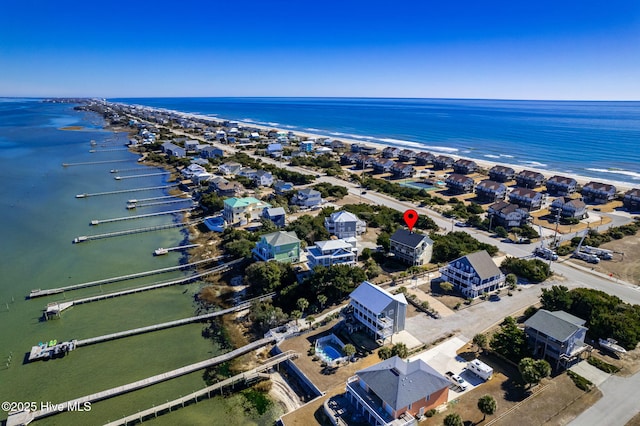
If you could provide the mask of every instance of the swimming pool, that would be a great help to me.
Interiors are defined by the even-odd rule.
[[[339,358],[343,357],[344,355],[340,353],[337,349],[329,345],[327,345],[319,349],[318,355],[325,359],[327,361],[334,361]]]
[[[437,189],[436,187],[426,184],[422,182],[413,181],[409,181],[407,182],[400,183],[401,187],[402,186],[418,189],[423,189],[427,191],[429,191]]]
[[[315,354],[327,363],[332,364],[338,361],[346,360],[346,357],[342,349],[344,345],[335,335],[331,334],[317,340],[315,344]]]

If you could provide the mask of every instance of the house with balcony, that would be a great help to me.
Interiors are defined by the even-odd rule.
[[[306,189],[299,190],[296,195],[293,196],[291,203],[302,207],[313,207],[320,206],[324,202],[319,191],[309,188],[304,188]]]
[[[170,142],[166,142],[162,144],[162,148],[163,152],[167,154],[169,156],[180,158],[185,158],[186,156],[186,151],[185,149]]]
[[[577,189],[577,182],[575,179],[558,175],[554,175],[546,181],[546,188],[548,193],[555,196],[567,196],[573,194]]]
[[[280,207],[272,208],[266,208],[263,210],[262,217],[269,220],[274,223],[275,227],[281,228],[285,226],[286,214],[284,208]]]
[[[348,240],[340,239],[314,242],[314,246],[307,248],[307,253],[308,265],[310,269],[320,266],[328,267],[334,265],[340,264],[355,265],[357,261],[357,251],[355,238],[349,238]]]
[[[232,162],[228,162],[220,165],[219,164],[218,170],[220,173],[226,176],[232,175],[236,175],[242,169],[242,165],[240,163]]]
[[[514,179],[515,175],[515,170],[510,167],[499,165],[494,165],[489,171],[489,176],[492,181],[502,182],[506,182]]]
[[[244,186],[238,182],[232,181],[227,181],[225,178],[214,178],[213,188],[219,196],[229,197],[233,197],[239,194],[245,190]]]
[[[209,145],[206,146],[199,150],[201,157],[206,159],[219,157],[221,158],[225,155],[222,149]]]
[[[271,157],[276,158],[281,157],[283,152],[283,145],[280,143],[272,143],[267,145],[266,154]]]
[[[274,190],[276,194],[281,195],[293,190],[294,188],[294,184],[290,182],[286,182],[281,180],[276,180],[273,185]]]
[[[425,166],[429,164],[432,164],[435,158],[436,157],[432,154],[428,152],[418,152],[415,157],[415,161],[416,165],[421,166]]]
[[[395,164],[396,163],[392,160],[383,158],[380,158],[373,161],[372,165],[375,173],[381,174],[384,173],[389,173]]]
[[[515,179],[518,187],[531,188],[535,188],[542,185],[544,182],[544,175],[538,172],[527,170],[523,170],[515,176]]]
[[[256,175],[257,175],[258,171],[258,170],[248,167],[242,167],[237,174],[238,176],[245,177],[251,180],[253,180]]]
[[[613,185],[592,181],[584,185],[581,192],[585,202],[589,203],[600,204],[604,204],[614,199],[617,191],[616,187]]]
[[[352,152],[345,153],[340,156],[340,164],[343,165],[351,165],[356,163],[356,161],[360,155],[360,154],[353,152]]]
[[[512,227],[520,227],[528,223],[529,215],[528,211],[515,204],[512,204],[504,201],[500,201],[488,207],[487,214],[490,220],[490,224],[492,229],[498,226],[502,226],[508,229]]]
[[[587,215],[587,208],[585,203],[580,199],[574,199],[567,197],[559,197],[551,203],[549,208],[551,217],[560,217],[566,219],[584,219]]]
[[[300,142],[299,146],[301,151],[309,153],[312,152],[315,144],[316,143],[312,140],[307,140]]]
[[[402,149],[398,154],[398,160],[401,162],[407,162],[412,161],[415,157],[416,154],[415,151],[407,149]]]
[[[263,235],[260,240],[256,243],[256,247],[252,251],[255,259],[261,261],[269,261],[290,262],[295,263],[300,261],[300,241],[294,232],[278,231],[270,234]]]
[[[473,173],[477,171],[478,167],[477,163],[474,161],[466,159],[459,159],[453,163],[454,172],[458,174],[468,174]]]
[[[381,342],[398,332],[404,330],[405,325],[407,301],[402,293],[394,295],[390,293],[378,286],[364,280],[350,295],[350,300],[349,304],[353,317],[356,321],[373,335],[376,340]]]
[[[415,174],[415,170],[413,166],[402,162],[395,162],[391,168],[391,172],[395,178],[401,179],[410,177]]]
[[[489,180],[484,180],[477,184],[475,188],[475,192],[479,200],[483,202],[496,202],[502,200],[506,197],[507,189],[506,185],[500,182]]]
[[[640,189],[635,188],[626,192],[624,196],[623,201],[624,206],[628,211],[633,212],[640,211]]]
[[[400,228],[390,236],[390,252],[400,261],[412,266],[421,266],[429,263],[432,257],[433,241],[427,235],[411,232],[403,228]]]
[[[474,179],[470,177],[460,174],[450,174],[445,181],[445,185],[451,193],[460,194],[468,193],[473,192],[475,183]]]
[[[239,198],[233,197],[224,200],[223,216],[227,224],[234,224],[242,222],[248,222],[259,219],[265,207],[270,209],[271,205],[265,202],[252,197]]]
[[[338,211],[325,218],[324,225],[329,233],[336,236],[341,239],[344,239],[354,237],[354,238],[359,236],[366,231],[366,223],[358,218],[355,214],[345,211]]]
[[[433,159],[433,165],[434,169],[444,170],[452,167],[454,163],[455,162],[453,158],[448,156],[443,155],[439,155]]]
[[[373,164],[376,160],[376,158],[363,154],[358,154],[358,155],[355,162],[356,166],[356,168],[361,169],[372,167]]]
[[[417,418],[423,417],[427,411],[447,404],[450,381],[421,359],[410,361],[395,356],[359,371],[347,380],[346,389],[346,395],[350,402],[363,417],[368,424],[378,426],[413,426],[418,424]]]
[[[541,207],[543,198],[541,193],[527,188],[519,187],[515,187],[509,194],[509,201],[529,211],[537,210]]]
[[[584,341],[588,329],[584,325],[586,321],[563,311],[549,311],[541,309],[524,322],[524,329],[528,344],[536,358],[548,360],[555,370],[569,367],[579,361],[581,354],[591,349]]]
[[[482,250],[459,258],[454,260],[444,267],[440,268],[441,276],[442,280],[447,281],[453,284],[455,289],[462,293],[464,297],[471,298],[476,298],[480,296],[485,292],[490,293],[499,290],[505,286],[505,277],[486,251]]]
[[[397,158],[401,150],[400,148],[394,147],[387,147],[382,150],[382,157],[388,159],[393,158]]]
[[[273,175],[269,172],[264,170],[260,170],[255,173],[253,180],[256,186],[261,186],[265,187],[270,186],[273,184]]]

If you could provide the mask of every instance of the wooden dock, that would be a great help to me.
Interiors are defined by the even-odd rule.
[[[159,383],[219,364],[233,359],[239,356],[265,346],[276,341],[273,337],[261,339],[222,355],[203,361],[186,366],[127,384],[57,404],[54,404],[50,407],[32,412],[26,411],[11,414],[7,419],[6,426],[11,426],[26,425],[33,421],[65,411],[82,407],[85,402],[94,402],[106,399],[127,393]],[[286,361],[283,358],[280,362]]]
[[[174,198],[188,199],[192,199],[192,195],[187,192],[181,192],[183,193],[173,195],[169,195],[153,197],[138,199],[131,199],[126,202],[128,203],[144,203],[144,202],[160,200]]]
[[[106,219],[97,219],[91,220],[90,225],[95,226],[100,224],[116,222],[152,217],[166,215],[184,213],[188,212],[193,211],[193,207],[180,209],[161,212],[151,213],[138,215],[134,215],[122,217]]]
[[[126,275],[113,277],[89,282],[81,283],[63,287],[43,290],[37,289],[31,291],[28,297],[30,299],[49,295],[62,293],[66,291],[96,286],[104,284],[129,280],[173,271],[191,268],[204,263],[208,263],[218,261],[227,257],[225,256],[220,256],[214,258],[206,259],[182,265],[168,267],[147,271],[140,272]]]
[[[133,192],[146,191],[172,188],[178,186],[178,184],[169,184],[171,185],[166,185],[150,187],[136,188],[126,189],[113,191],[109,191],[97,193],[89,193],[77,194],[74,198],[85,198],[99,196],[119,194]]]
[[[90,148],[89,153],[98,153],[111,152],[122,151],[126,151],[130,150],[127,148],[112,148],[110,149],[100,149],[102,150],[95,149],[91,149]]]
[[[292,351],[288,351],[265,360],[265,363],[255,368],[219,382],[205,388],[182,397],[137,413],[107,424],[104,426],[125,426],[131,422],[139,423],[152,416],[157,417],[158,414],[168,410],[170,412],[174,409],[184,408],[184,406],[192,403],[196,403],[200,400],[211,397],[211,394],[240,382],[248,382],[256,379],[269,378],[270,376],[264,372],[285,361],[298,357],[298,354]]]
[[[167,254],[170,252],[175,251],[187,250],[188,249],[198,247],[201,245],[199,244],[187,244],[189,245],[175,246],[177,247],[162,248],[162,247],[155,250],[153,253],[154,256],[159,256]]]
[[[71,241],[75,244],[83,242],[101,239],[121,236],[167,229],[192,226],[203,222],[205,219],[200,219],[195,221],[174,223],[149,227],[138,228],[107,233],[76,237]]]
[[[135,175],[119,176],[115,176],[114,179],[117,180],[122,180],[140,178],[158,176],[166,175],[170,175],[172,173],[170,172],[156,172],[158,173],[139,174]]]
[[[137,201],[132,203],[132,202],[127,203],[127,209],[131,210],[132,209],[148,207],[156,206],[161,205],[173,204],[187,202],[193,202],[192,197],[186,198],[179,198],[171,196],[167,197],[173,199],[163,201],[149,202],[145,202],[141,203]]]
[[[145,170],[148,171],[150,167],[136,167],[135,168],[115,169],[111,169],[110,172],[111,173],[130,172],[133,171],[141,171]]]
[[[130,159],[121,159],[117,160],[113,160],[93,161],[88,162],[66,163],[62,163],[62,166],[65,167],[75,166],[90,165],[105,164],[110,163],[127,162],[131,162],[134,160]]]

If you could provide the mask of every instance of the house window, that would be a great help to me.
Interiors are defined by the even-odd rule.
[[[394,314],[394,310],[392,309],[388,311],[389,315],[393,315]]]

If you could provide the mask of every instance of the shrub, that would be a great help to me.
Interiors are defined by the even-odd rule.
[[[436,414],[436,410],[435,409],[431,409],[425,412],[425,416],[429,418],[435,415]]]
[[[567,374],[578,388],[584,391],[588,391],[591,387],[594,384],[585,378],[570,370],[569,371],[568,369]]]
[[[600,359],[592,356],[588,358],[588,363],[605,372],[611,374],[617,373],[620,369],[619,368]]]

